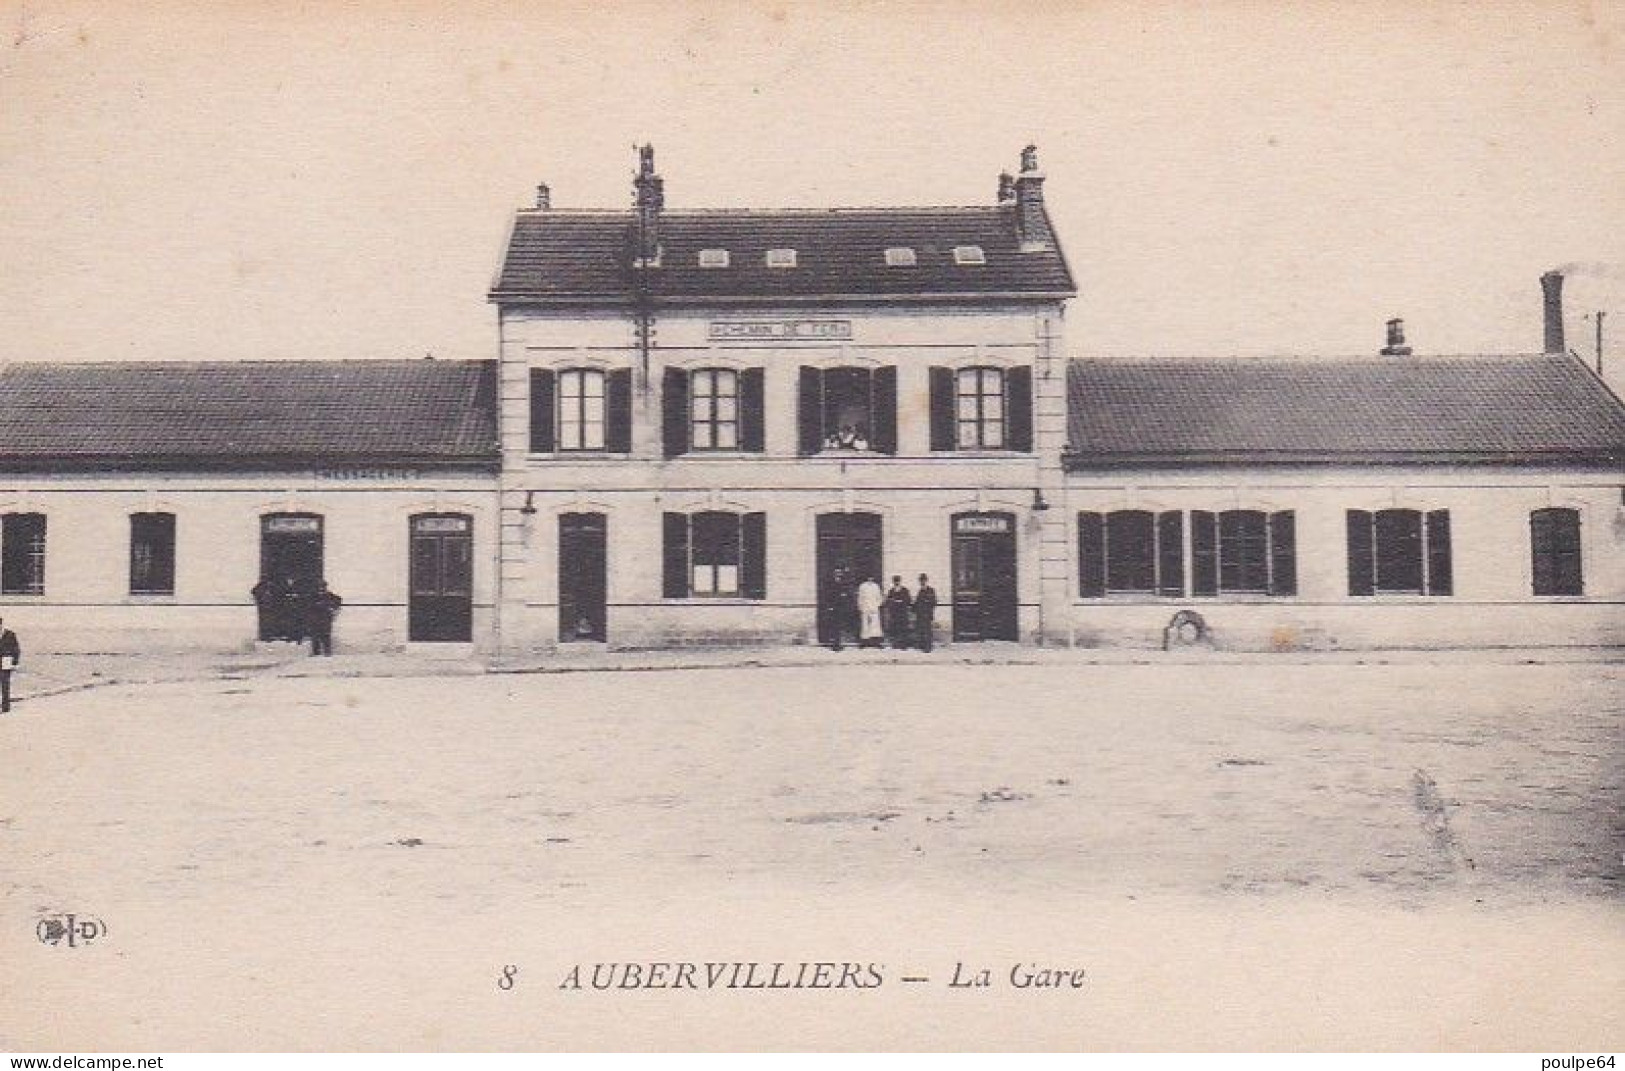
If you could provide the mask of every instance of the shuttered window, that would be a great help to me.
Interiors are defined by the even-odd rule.
[[[532,453],[609,451],[622,453],[630,451],[631,427],[631,370],[569,369],[531,369],[529,448]]]
[[[1402,594],[1450,595],[1453,591],[1452,543],[1449,510],[1420,511],[1408,509],[1390,509],[1378,511],[1349,510],[1347,514],[1349,569],[1349,591],[1351,595]]]
[[[933,367],[929,374],[930,404],[930,449],[935,452],[959,450],[1008,450],[1024,452],[1032,450],[1032,379],[1030,367],[1017,367],[1005,369],[978,367],[959,369]]]
[[[175,588],[175,515],[165,512],[134,513],[130,518],[130,594],[135,595],[173,595]]]
[[[46,515],[38,513],[11,513],[0,517],[0,594],[37,596],[45,593]]]
[[[878,368],[845,367],[825,368],[805,366],[800,369],[798,406],[799,450],[804,455],[853,451],[895,454],[897,449],[897,368],[890,366]]]
[[[1297,592],[1295,533],[1295,514],[1291,511],[1232,510],[1219,512],[1201,511],[1191,512],[1193,596],[1244,594],[1293,597]]]
[[[690,449],[696,451],[715,450],[730,451],[738,449],[740,416],[739,382],[737,373],[728,369],[699,369],[691,374],[689,396],[691,420]]]
[[[766,596],[766,514],[757,512],[743,514],[723,511],[706,511],[693,514],[665,513],[663,520],[664,597],[671,598],[698,597],[737,597],[763,600]]]
[[[1581,518],[1578,510],[1570,508],[1545,508],[1530,513],[1533,594],[1539,596],[1577,596],[1584,594],[1581,530]]]
[[[1080,596],[1088,598],[1122,594],[1157,594],[1171,596],[1183,595],[1183,518],[1177,510],[1155,514],[1149,511],[1127,510],[1108,513],[1083,512],[1078,515]]]
[[[665,457],[674,457],[691,452],[722,451],[760,452],[765,448],[764,371],[760,368],[738,370],[719,368],[684,369],[670,368],[664,373],[663,436]]]

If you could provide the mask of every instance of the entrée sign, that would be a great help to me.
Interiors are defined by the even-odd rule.
[[[960,533],[971,534],[1006,533],[1010,531],[1010,520],[1006,515],[965,515],[956,519],[955,530]]]
[[[848,340],[852,338],[852,324],[850,320],[814,319],[711,321],[709,325],[709,338],[713,340],[750,340],[795,341]]]

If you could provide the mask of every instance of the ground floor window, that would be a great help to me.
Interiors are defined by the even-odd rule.
[[[1101,513],[1079,513],[1080,585],[1083,597],[1101,597],[1109,594],[1182,595],[1184,591],[1183,517],[1179,511],[1156,513],[1136,509]]]
[[[175,561],[176,519],[174,514],[165,512],[144,512],[130,515],[130,594],[135,595],[173,595],[175,590]]]
[[[707,511],[691,514],[665,513],[663,538],[664,572],[663,595],[668,598],[699,597],[736,597],[762,600],[766,595],[765,545],[766,535],[765,512],[744,513]]]
[[[1399,594],[1449,595],[1453,591],[1449,510],[1418,511],[1407,508],[1375,511],[1351,510],[1347,512],[1349,587],[1350,595]]]
[[[1545,508],[1530,513],[1533,593],[1538,596],[1566,595],[1573,596],[1582,595],[1584,590],[1582,565],[1581,522],[1579,511],[1571,508]]]
[[[44,595],[45,581],[46,516],[39,513],[11,513],[0,517],[0,595]]]
[[[1249,594],[1285,596],[1296,595],[1295,513],[1291,511],[1234,510],[1218,512],[1192,511],[1192,595]]]

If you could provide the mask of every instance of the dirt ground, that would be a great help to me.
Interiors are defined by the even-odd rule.
[[[22,703],[0,726],[7,771],[0,799],[0,1049],[680,1046],[1618,1048],[1625,983],[1625,692],[1620,665],[1463,665],[861,666],[413,679],[261,679],[94,689]],[[875,992],[569,992],[558,985],[575,963],[736,960],[876,962],[887,980]],[[1008,984],[1023,961],[1088,969],[1086,987],[1037,995]],[[103,920],[108,934],[78,948],[40,943],[37,920],[69,911]],[[986,993],[948,986],[960,966],[991,971]]]

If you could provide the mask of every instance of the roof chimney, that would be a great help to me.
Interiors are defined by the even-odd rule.
[[[1001,172],[998,178],[998,188],[997,203],[1001,205],[1015,203],[1016,197],[1014,179],[1008,172]]]
[[[1541,276],[1544,302],[1544,353],[1566,353],[1562,299],[1563,274],[1556,270],[1547,272]]]
[[[1404,321],[1398,317],[1387,321],[1387,342],[1380,352],[1383,356],[1408,356],[1412,354],[1412,348],[1406,344],[1404,332]]]
[[[639,265],[656,266],[659,262],[659,217],[663,207],[663,181],[654,169],[654,151],[651,143],[639,147],[639,170],[634,179],[634,206],[636,214],[635,253]]]
[[[550,196],[550,189],[547,184],[543,183],[537,185],[536,192],[536,200],[535,205],[536,209],[543,211],[547,211],[551,209]]]
[[[1042,188],[1044,177],[1038,166],[1036,146],[1029,145],[1022,151],[1020,172],[1013,182],[1015,199],[1017,232],[1022,252],[1048,250],[1054,247],[1054,239],[1044,207]]]

